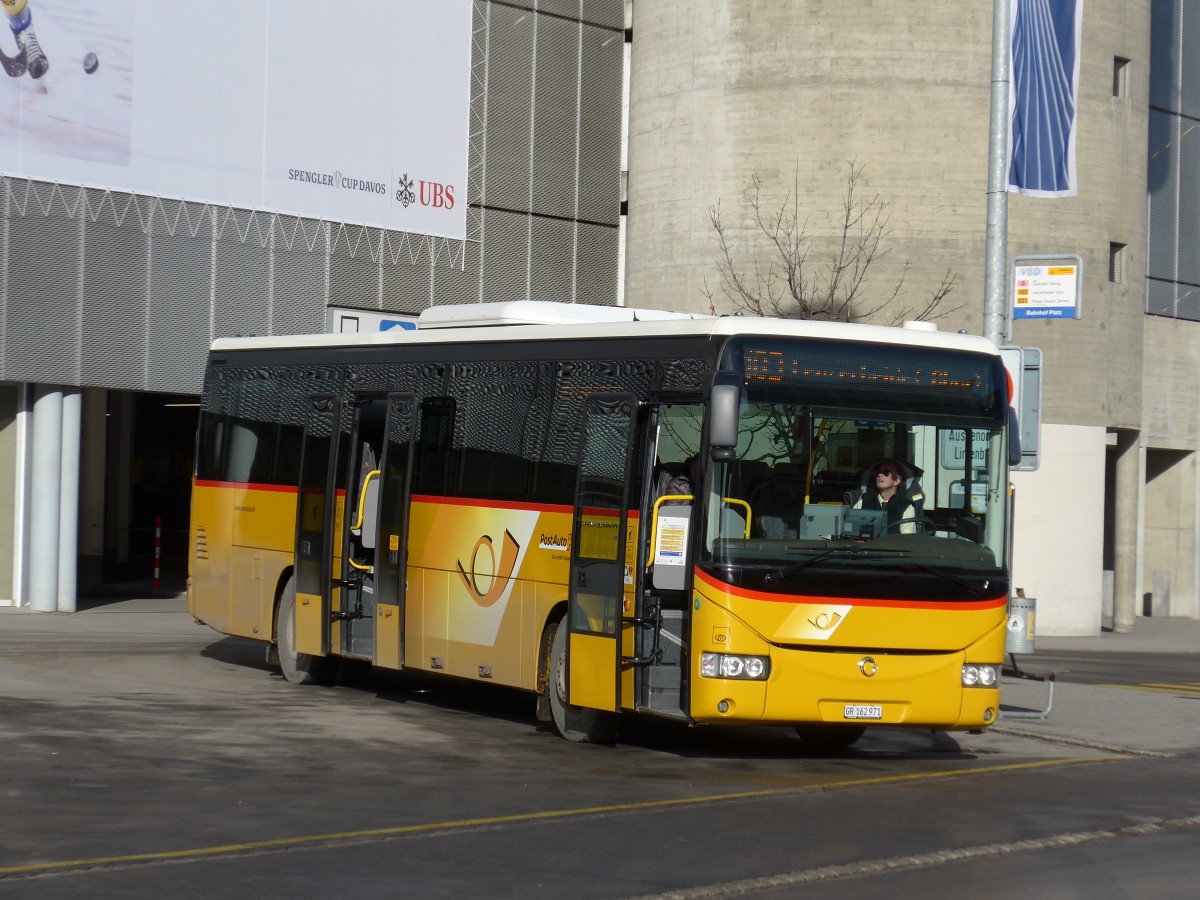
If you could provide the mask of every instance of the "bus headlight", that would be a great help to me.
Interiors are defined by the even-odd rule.
[[[963,664],[961,678],[962,687],[980,687],[991,688],[996,686],[999,680],[999,666],[995,665],[971,664]]]
[[[700,673],[703,677],[750,680],[765,680],[769,672],[769,657],[749,656],[704,652],[701,656]]]

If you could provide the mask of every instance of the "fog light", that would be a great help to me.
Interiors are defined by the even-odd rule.
[[[722,714],[728,713],[729,708],[729,703],[727,700],[723,700],[717,703],[717,711]]]

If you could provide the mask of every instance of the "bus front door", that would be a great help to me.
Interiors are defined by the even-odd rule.
[[[587,398],[574,513],[568,598],[567,694],[571,705],[616,712],[620,705],[621,626],[626,584],[630,577],[626,565],[633,434],[637,405],[631,394],[598,394]]]
[[[314,395],[308,399],[302,444],[297,509],[295,565],[295,651],[317,657],[328,655],[330,647],[330,623],[333,540],[336,499],[334,487],[334,464],[336,460],[336,440],[340,404],[334,395]]]

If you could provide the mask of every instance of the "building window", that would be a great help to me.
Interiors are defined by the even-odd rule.
[[[1109,266],[1108,279],[1111,283],[1118,284],[1123,283],[1123,272],[1124,254],[1126,245],[1119,243],[1110,243],[1109,250]]]
[[[1127,82],[1130,60],[1120,57],[1114,57],[1113,66],[1113,71],[1112,94],[1114,98],[1125,99],[1128,95],[1128,86]]]

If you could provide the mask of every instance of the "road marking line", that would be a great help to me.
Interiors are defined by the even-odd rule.
[[[1141,683],[1141,686],[1152,688],[1161,688],[1191,692],[1200,691],[1200,684],[1194,683]]]
[[[774,798],[839,789],[897,784],[946,778],[961,778],[1069,765],[1127,760],[1127,755],[1046,760],[964,769],[838,780],[794,787],[756,790],[684,798],[656,800],[409,825],[272,839],[189,849],[0,866],[0,880],[16,876],[67,874],[90,868],[112,868],[154,863],[176,863],[244,854],[278,851],[319,844],[380,839],[454,830],[465,830],[491,826],[567,819],[625,812],[674,808],[731,801]]]
[[[1103,687],[1146,692],[1190,695],[1200,693],[1200,688],[1185,684],[1179,684],[1175,685],[1169,684],[1141,683],[1143,684],[1111,684],[1099,685]]]
[[[1137,837],[1200,827],[1200,815],[1114,828],[1080,832],[1065,832],[1039,838],[918,854],[846,864],[825,866],[776,875],[752,878],[645,896],[639,900],[704,900],[832,881],[847,878],[862,877],[936,867],[944,864],[1006,856],[1014,853],[1066,848],[1123,837]]]

